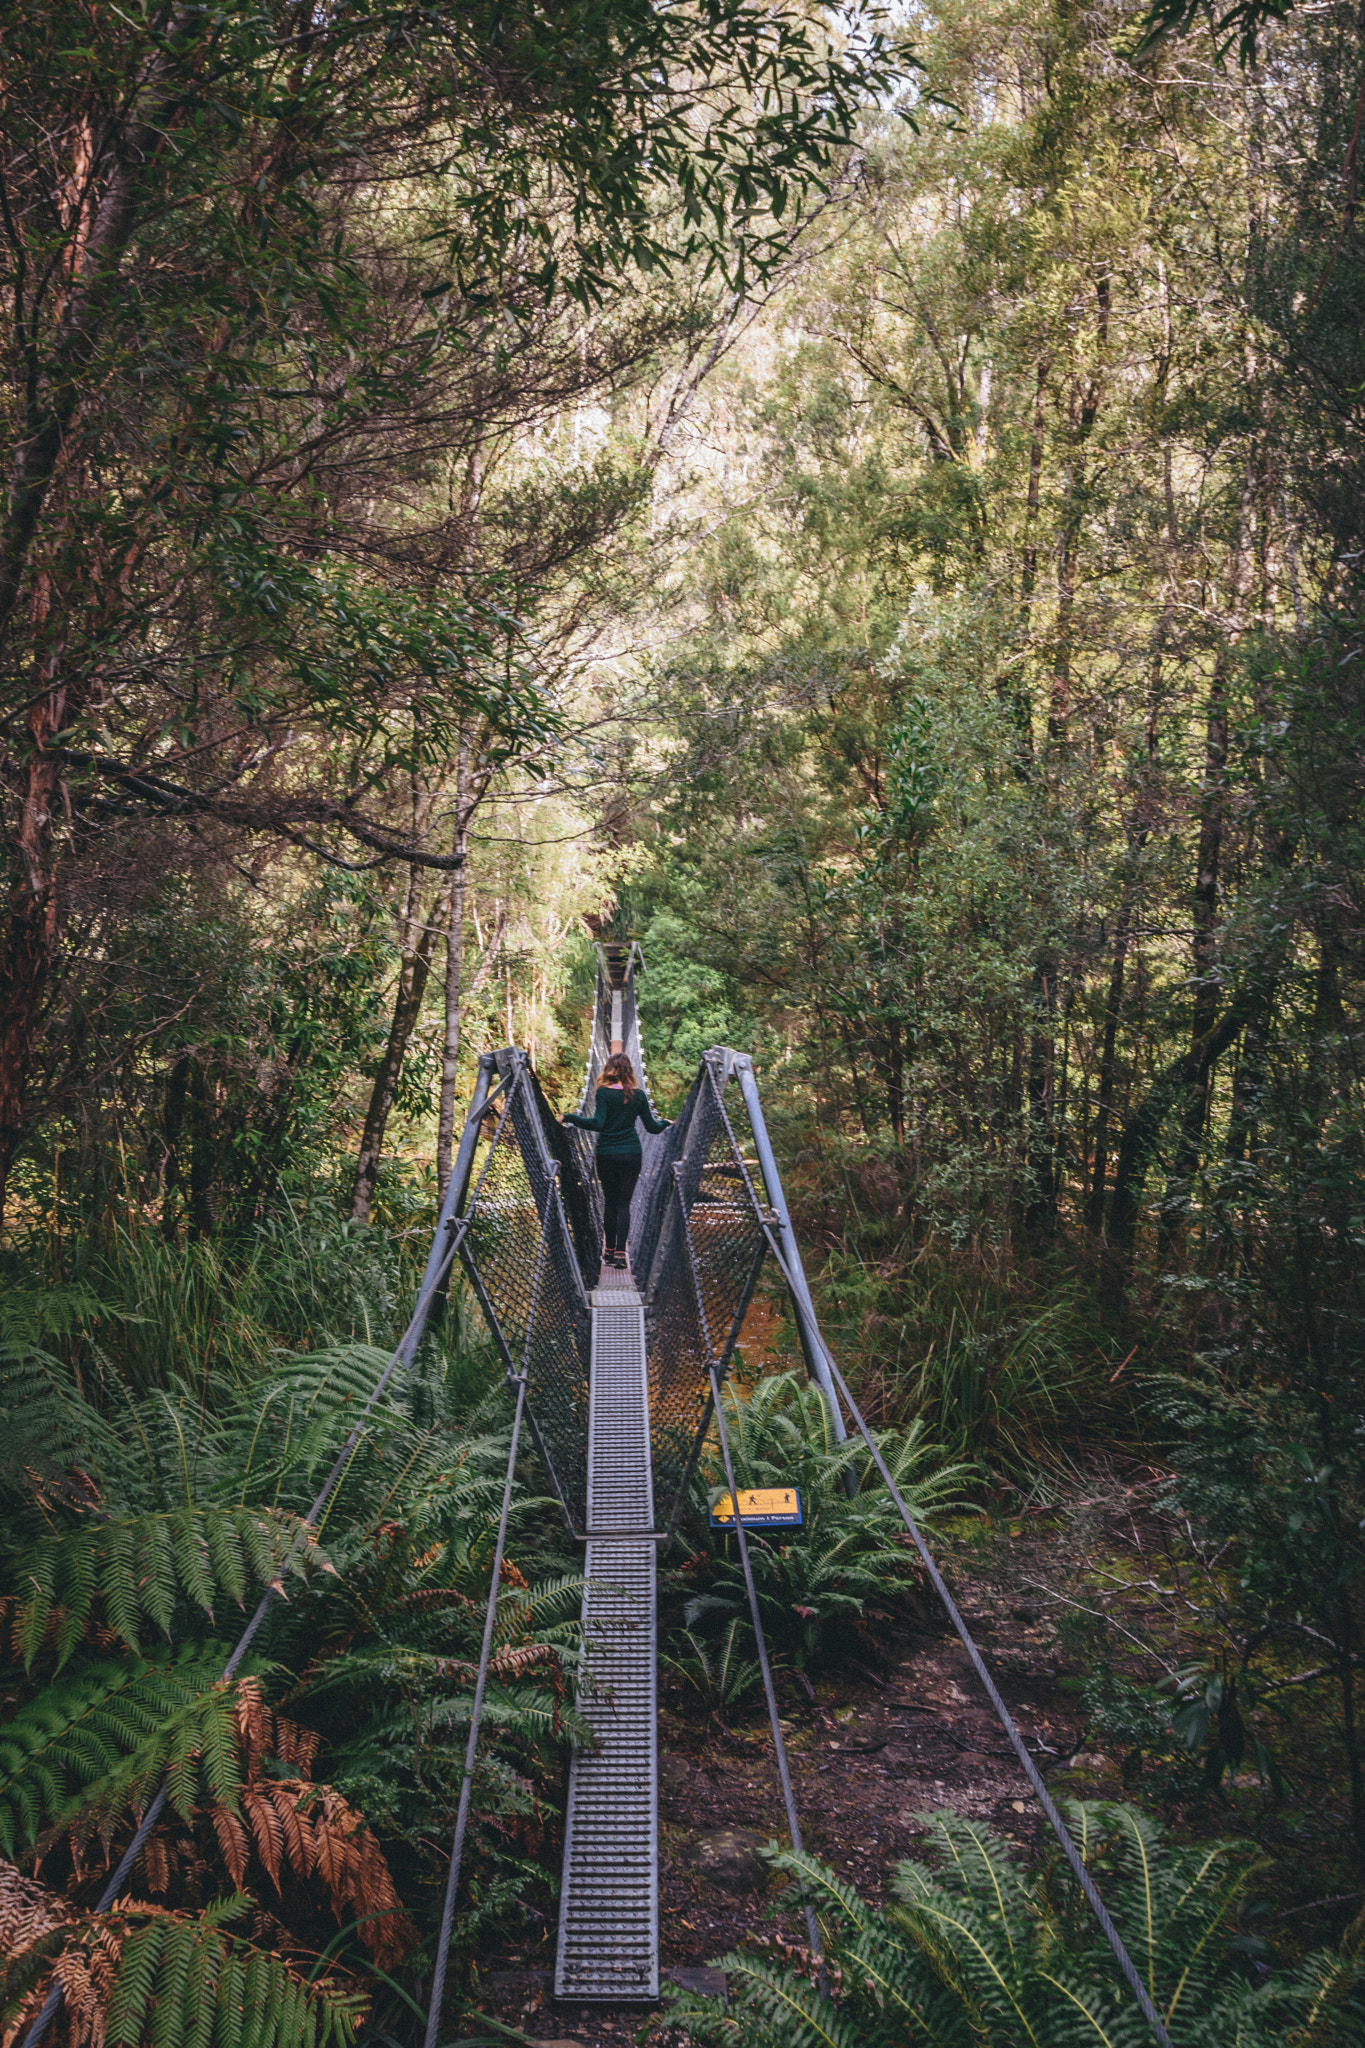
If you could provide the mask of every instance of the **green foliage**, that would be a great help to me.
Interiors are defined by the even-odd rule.
[[[318,1533],[299,1522],[388,1360],[363,1342],[289,1350],[280,1337],[308,1333],[329,1276],[351,1257],[376,1278],[376,1312],[405,1279],[406,1254],[381,1234],[314,1227],[260,1233],[244,1248],[192,1246],[180,1299],[168,1282],[175,1251],[144,1235],[114,1238],[99,1278],[8,1304],[0,1383],[14,1423],[0,1452],[0,1548],[5,1628],[20,1652],[0,1730],[0,1849],[36,1849],[55,1883],[65,1878],[79,1917],[92,1834],[118,1855],[149,1792],[167,1775],[172,1799],[132,1881],[136,1897],[166,1900],[166,1914],[130,1931],[120,1953],[158,2015],[178,2015],[185,1969],[208,1972],[198,2011],[229,2028],[240,1972],[250,1971],[284,2038],[343,2038],[364,2003],[352,1975],[303,1995],[259,1929],[219,1938],[206,1905],[214,1883],[247,1884],[293,1939],[315,1946],[318,1903],[338,1911],[337,1962],[350,1972],[373,1970],[374,1931],[348,1894],[378,1898],[395,1954],[414,1938],[398,1907],[411,1899],[426,1937],[455,1815],[507,1448],[505,1395],[488,1393],[487,1359],[459,1303],[374,1411]],[[535,1856],[564,1744],[583,1732],[572,1703],[581,1585],[539,1529],[545,1504],[521,1491],[513,1506],[526,1572],[509,1564],[502,1594],[466,1860],[486,1933],[544,1880]],[[222,1686],[224,1624],[282,1572],[285,1586],[256,1640],[252,1680]],[[45,1981],[52,1944],[31,1955],[22,1986]],[[160,1656],[147,1643],[169,1633],[177,1648]],[[320,1737],[326,1772],[308,1775]],[[269,1711],[288,1697],[288,1723]]]
[[[896,1904],[878,1911],[814,1859],[782,1854],[773,1860],[814,1904],[825,1933],[834,2000],[824,2003],[808,1971],[738,1953],[725,1957],[729,2004],[683,1996],[671,2000],[669,2020],[695,2042],[742,2042],[745,2048],[899,2048],[918,2041],[948,2048],[1051,2048],[1086,2040],[1112,2048],[1137,2048],[1150,2037],[1069,1869],[1055,1850],[1037,1875],[1026,1874],[1011,1851],[976,1824],[939,1814],[928,1821],[933,1861],[902,1863],[893,1882]],[[1235,1909],[1256,1867],[1256,1853],[1233,1843],[1174,1848],[1154,1825],[1129,1808],[1090,1804],[1069,1809],[1076,1840],[1154,2004],[1175,2039],[1194,2048],[1348,2047],[1365,2019],[1365,1972],[1350,1957],[1320,1954],[1253,1987],[1232,1939]]]
[[[1019,1482],[1077,1452],[1100,1417],[1118,1406],[1110,1390],[1117,1338],[1092,1293],[1072,1279],[1050,1280],[1045,1271],[1015,1276],[914,1253],[904,1239],[889,1245],[884,1215],[885,1185],[881,1162],[850,1158],[847,1168],[855,1211],[841,1244],[827,1259],[817,1280],[827,1329],[841,1356],[854,1363],[884,1416],[918,1418],[935,1443],[1003,1478]]]
[[[201,1779],[214,1799],[233,1805],[240,1785],[232,1689],[220,1683],[229,1648],[201,1644],[162,1667],[127,1661],[92,1661],[44,1686],[0,1727],[0,1848],[12,1859],[18,1848],[34,1846],[45,1830],[55,1834],[79,1815],[82,1831],[115,1825],[130,1806],[143,1805],[165,1775],[175,1810],[187,1821],[199,1796]]]
[[[679,1099],[689,1086],[703,1052],[717,1044],[748,1050],[750,1028],[741,1011],[739,992],[731,987],[724,975],[698,958],[694,932],[676,910],[660,909],[648,919],[641,942],[648,969],[637,988],[641,1031],[649,1062],[650,1079],[664,1101]]]
[[[157,2048],[183,2043],[198,2048],[274,2048],[296,2043],[303,2048],[349,2048],[366,2005],[365,1997],[303,1979],[281,1959],[222,1932],[222,1923],[241,1916],[250,1904],[241,1896],[226,1899],[191,1922],[160,1914],[138,1922],[131,1913],[116,1916],[126,1930],[108,2008],[108,2039],[119,2048],[138,2048],[149,2036]]]
[[[312,1543],[298,1519],[272,1511],[225,1507],[122,1518],[103,1518],[46,1535],[13,1558],[14,1584],[33,1589],[18,1600],[15,1635],[29,1669],[51,1636],[60,1668],[87,1630],[96,1600],[112,1632],[133,1649],[149,1628],[170,1639],[182,1600],[212,1623],[216,1597],[242,1605],[251,1577],[261,1586],[283,1582],[283,1574],[300,1570]]]
[[[783,1373],[761,1378],[747,1395],[730,1383],[722,1390],[737,1484],[742,1488],[795,1486],[801,1493],[804,1520],[801,1529],[747,1532],[765,1635],[775,1651],[803,1669],[853,1640],[875,1656],[880,1623],[901,1604],[914,1575],[902,1519],[860,1440],[835,1441],[827,1405],[803,1374]],[[710,1442],[693,1493],[694,1524],[704,1543],[674,1578],[689,1590],[683,1613],[687,1630],[732,1642],[734,1624],[747,1625],[747,1596],[733,1538],[705,1527],[704,1504],[725,1489],[718,1444]],[[878,1445],[913,1515],[931,1531],[936,1517],[951,1511],[964,1469],[943,1464],[916,1427],[905,1433],[880,1435]]]
[[[1218,1791],[1228,1777],[1252,1768],[1277,1798],[1302,1796],[1306,1728],[1322,1718],[1335,1727],[1348,1779],[1352,1760],[1351,1713],[1359,1682],[1354,1678],[1365,1492],[1348,1439],[1330,1464],[1322,1458],[1321,1423],[1299,1389],[1234,1386],[1225,1357],[1221,1374],[1207,1366],[1200,1379],[1148,1383],[1149,1404],[1173,1433],[1172,1476],[1161,1503],[1187,1536],[1178,1600],[1203,1654],[1170,1671],[1153,1640],[1151,1659],[1135,1679],[1111,1669],[1112,1646],[1098,1639],[1085,1645],[1094,1664],[1085,1699],[1098,1734],[1130,1746],[1126,1769],[1132,1782],[1146,1766],[1186,1797]]]
[[[761,1675],[759,1663],[739,1655],[746,1633],[744,1622],[737,1615],[722,1632],[718,1641],[711,1643],[689,1629],[678,1632],[670,1639],[677,1645],[678,1654],[660,1656],[660,1663],[694,1693],[706,1711],[718,1717],[744,1697],[758,1682]]]

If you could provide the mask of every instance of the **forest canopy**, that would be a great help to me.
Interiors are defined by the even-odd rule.
[[[458,1289],[307,1547],[299,1519],[406,1319],[482,1052],[523,1045],[558,1109],[581,1097],[597,941],[638,939],[649,1086],[671,1114],[711,1045],[752,1054],[826,1331],[869,1414],[924,1462],[925,1501],[961,1496],[982,1523],[1127,1486],[1181,1575],[1176,1654],[1144,1619],[1070,1638],[1093,1749],[1123,1750],[1124,1794],[1200,1840],[1219,1814],[1262,1853],[1290,1913],[1328,1866],[1311,1943],[1343,1940],[1365,1860],[1365,1267],[1365,241],[1358,212],[1365,52],[1355,5],[861,4],[162,5],[50,2],[8,21],[0,57],[0,832],[0,1369],[17,1423],[1,1472],[7,1691],[0,1745],[0,1930],[34,1927],[23,1971],[0,1978],[0,2029],[67,1969],[71,2048],[104,2038],[97,1950],[123,1969],[257,1970],[271,2025],[416,2041],[453,1815],[508,1418],[475,1303]],[[496,1757],[480,1780],[456,1966],[549,1911],[561,1757],[573,1735],[578,1555],[557,1537],[535,1476],[520,1489],[499,1633]],[[744,1666],[719,1560],[698,1522],[670,1652],[678,1687],[723,1723]],[[836,1583],[771,1597],[795,1708],[849,1656]],[[91,1903],[168,1767],[172,1804],[113,1933]],[[215,1685],[238,1607],[285,1574],[290,1590],[233,1686]],[[801,1396],[771,1410],[843,1513]]]

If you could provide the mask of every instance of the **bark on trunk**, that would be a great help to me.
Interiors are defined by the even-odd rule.
[[[387,1125],[410,1041],[418,1020],[428,980],[435,943],[446,924],[451,882],[444,883],[426,920],[420,916],[420,886],[422,869],[410,869],[400,973],[389,1037],[373,1085],[362,1134],[351,1212],[357,1221],[369,1222]]]
[[[437,1177],[439,1197],[443,1200],[449,1182],[454,1150],[456,1095],[461,1038],[462,982],[469,821],[472,813],[469,794],[469,743],[462,733],[457,762],[454,851],[461,856],[461,864],[453,871],[446,941],[446,969],[444,991],[444,1031],[437,1146]]]
[[[14,612],[46,497],[84,389],[80,374],[97,345],[101,321],[117,294],[123,261],[133,233],[142,185],[155,171],[179,97],[183,46],[198,21],[197,8],[163,9],[160,39],[139,83],[132,112],[106,146],[110,171],[80,256],[52,356],[30,388],[15,449],[7,514],[0,526],[0,640]]]
[[[47,988],[57,959],[59,928],[54,811],[60,800],[60,765],[44,750],[72,708],[67,690],[59,685],[40,698],[28,718],[34,748],[23,768],[18,827],[13,844],[9,901],[0,942],[0,1225],[3,1221],[7,1180],[22,1138],[27,1087]]]
[[[1146,1172],[1154,1157],[1163,1125],[1173,1106],[1192,1089],[1204,1086],[1212,1067],[1267,1000],[1265,983],[1242,992],[1200,1045],[1193,1046],[1165,1069],[1125,1120],[1119,1146],[1110,1212],[1109,1241],[1115,1255],[1109,1271],[1108,1291],[1113,1299],[1123,1297],[1135,1244]]]
[[[1122,1005],[1127,954],[1131,921],[1131,887],[1130,883],[1124,889],[1116,922],[1109,988],[1106,1004],[1098,1085],[1098,1105],[1093,1140],[1092,1180],[1087,1211],[1087,1227],[1097,1236],[1102,1230],[1108,1157],[1108,1132],[1112,1113],[1116,1067],[1116,1040]]]
[[[1221,642],[1210,683],[1206,717],[1200,824],[1192,905],[1193,922],[1192,955],[1194,994],[1190,1030],[1191,1054],[1207,1040],[1216,1019],[1221,996],[1217,973],[1219,888],[1226,815],[1226,771],[1229,736],[1228,692],[1234,655],[1244,623],[1242,615],[1250,562],[1250,524],[1254,485],[1253,467],[1248,463],[1243,482],[1228,571],[1228,629]],[[1198,1169],[1213,1077],[1213,1063],[1198,1063],[1198,1078],[1190,1087],[1185,1100],[1168,1201],[1163,1209],[1159,1240],[1161,1255],[1173,1255],[1182,1237],[1178,1190],[1187,1185]]]
[[[1034,988],[1047,1027],[1030,1034],[1026,1083],[1028,1189],[1023,1222],[1026,1235],[1035,1245],[1046,1241],[1055,1231],[1057,1207],[1056,1144],[1053,1092],[1055,1048],[1052,1020],[1057,969],[1054,959],[1047,955],[1035,965]]]

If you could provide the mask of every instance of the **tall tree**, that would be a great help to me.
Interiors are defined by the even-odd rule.
[[[0,941],[0,1190],[20,1139],[35,1042],[61,946],[63,869],[131,817],[235,835],[276,835],[333,857],[449,862],[386,827],[374,797],[410,767],[413,724],[450,755],[463,716],[485,715],[511,743],[545,732],[532,680],[507,661],[508,618],[492,594],[425,573],[449,558],[453,519],[414,510],[432,460],[489,408],[485,382],[517,367],[547,305],[595,305],[643,267],[708,261],[739,282],[779,257],[806,191],[849,143],[861,100],[891,82],[890,51],[867,12],[852,9],[838,49],[797,14],[726,3],[703,12],[583,0],[548,17],[531,6],[302,8],[288,3],[98,11],[70,0],[9,23],[0,71],[0,236],[5,250],[3,376],[9,493],[0,529],[3,784],[11,889]],[[637,328],[611,345],[629,357],[655,342]]]

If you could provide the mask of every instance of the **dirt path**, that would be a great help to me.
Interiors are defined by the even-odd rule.
[[[955,1637],[932,1626],[887,1646],[884,1672],[857,1671],[818,1680],[813,1705],[789,1675],[781,1681],[784,1732],[807,1846],[871,1900],[880,1900],[897,1861],[912,1852],[922,1833],[916,1814],[943,1807],[990,1824],[1029,1845],[1040,1822],[1019,1767]],[[783,1836],[781,1798],[766,1721],[756,1700],[739,1726],[706,1730],[664,1707],[660,1719],[661,1966],[665,1976],[696,1973],[744,1941],[805,1942],[804,1923],[796,1916],[773,1917],[771,1893],[756,1846]],[[1010,1709],[1048,1773],[1071,1762],[1082,1730],[1075,1709],[1058,1694],[1055,1635],[1032,1610],[967,1600],[967,1620],[992,1641],[994,1669]],[[490,1956],[482,1981],[484,2009],[540,2042],[604,2045],[636,2037],[644,2016],[555,2007],[550,1995],[554,1937],[547,1931],[539,1951]],[[1100,1791],[1081,1774],[1067,1772],[1066,1789]]]
[[[1343,1758],[1327,1690],[1298,1687],[1282,1753],[1288,1786],[1276,1792],[1248,1765],[1211,1791],[1201,1785],[1200,1758],[1128,1754],[1125,1784],[1121,1747],[1088,1729],[1079,1694],[1096,1668],[1149,1687],[1183,1662],[1207,1660],[1222,1640],[1183,1596],[1191,1584],[1178,1533],[1148,1506],[1155,1486],[1097,1475],[1095,1489],[1046,1514],[964,1522],[942,1550],[945,1573],[1053,1795],[1136,1800],[1184,1839],[1241,1835],[1266,1857],[1256,1886],[1258,1925],[1286,1961],[1302,1948],[1336,1943],[1365,1895],[1349,1850]],[[945,1808],[988,1825],[1028,1849],[1044,1839],[1045,1824],[957,1639],[933,1611],[882,1642],[878,1672],[854,1666],[817,1676],[813,1703],[790,1672],[778,1678],[785,1734],[807,1846],[873,1903],[883,1900],[897,1862],[917,1849],[920,1812]],[[781,1885],[769,1882],[756,1846],[783,1838],[781,1798],[760,1694],[751,1694],[730,1728],[705,1727],[666,1691],[660,1717],[661,1959],[664,1976],[701,1971],[746,1942],[805,1942],[804,1922],[773,1913]],[[647,2016],[556,2009],[550,1996],[554,1935],[548,1925],[540,1943],[488,1956],[481,1984],[483,2008],[534,2041],[602,2048],[639,2037]]]

